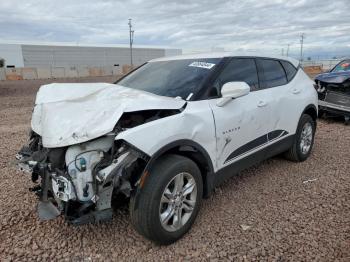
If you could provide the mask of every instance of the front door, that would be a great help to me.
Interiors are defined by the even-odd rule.
[[[225,68],[214,83],[214,87],[220,89],[224,83],[234,81],[245,81],[251,88],[251,92],[247,95],[235,99],[220,107],[215,104],[220,98],[208,100],[215,119],[217,147],[217,169],[220,169],[245,157],[257,151],[268,143],[268,133],[271,123],[271,108],[269,104],[269,93],[267,89],[259,90],[259,83],[255,60],[252,58],[233,58]]]

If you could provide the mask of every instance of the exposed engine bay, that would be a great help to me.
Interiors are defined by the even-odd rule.
[[[62,213],[67,220],[74,224],[82,224],[107,220],[112,218],[112,198],[119,195],[128,198],[136,187],[150,157],[122,140],[114,140],[118,134],[126,130],[148,122],[179,113],[181,110],[146,110],[137,112],[125,112],[117,123],[113,131],[101,137],[86,142],[58,148],[45,148],[39,135],[32,130],[30,134],[29,143],[20,150],[16,156],[19,168],[31,174],[32,180],[36,185],[30,189],[38,195],[39,199],[38,209],[39,217],[43,220],[53,219]]]
[[[335,115],[340,115],[345,117],[345,123],[349,123],[350,119],[350,71],[341,70],[335,72],[331,71],[331,72],[318,75],[315,79],[315,87],[318,93],[319,105],[320,112],[326,112]],[[337,69],[339,67],[349,67],[350,64],[347,61],[339,63],[333,70]]]

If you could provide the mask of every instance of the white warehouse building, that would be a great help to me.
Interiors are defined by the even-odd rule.
[[[91,45],[79,44],[57,43],[0,43],[0,59],[4,60],[4,67],[9,68],[27,67],[34,68],[61,67],[104,67],[130,65],[130,50],[128,45]],[[182,49],[177,49],[135,45],[133,48],[133,64],[137,66],[151,59],[167,56],[182,54]]]

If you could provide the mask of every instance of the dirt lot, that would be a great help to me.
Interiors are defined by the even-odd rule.
[[[234,177],[217,189],[210,199],[205,200],[198,218],[192,230],[181,240],[171,246],[158,246],[146,240],[137,234],[130,224],[128,210],[124,208],[116,212],[112,221],[104,224],[74,227],[66,224],[62,218],[51,221],[39,222],[36,213],[36,197],[27,190],[32,186],[29,176],[17,171],[11,164],[17,151],[26,140],[35,90],[46,81],[24,81],[0,82],[0,261],[13,260],[66,260],[71,261],[140,260],[184,260],[287,261],[350,261],[350,128],[339,121],[329,120],[319,120],[314,150],[309,160],[302,163],[291,163],[280,157],[273,158]],[[112,78],[96,78],[94,79],[81,79],[76,81],[112,82]]]

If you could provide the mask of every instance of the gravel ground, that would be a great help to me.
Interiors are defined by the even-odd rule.
[[[38,87],[50,80],[40,81],[26,81],[0,82],[0,239],[0,261],[13,260],[56,260],[79,261],[132,260],[179,260],[290,261],[350,261],[350,127],[343,125],[342,121],[324,120],[319,121],[313,153],[307,161],[302,163],[291,163],[279,157],[273,158],[234,177],[217,189],[211,197],[203,202],[203,206],[194,226],[184,238],[169,246],[158,246],[142,238],[131,226],[127,209],[123,208],[115,213],[112,221],[104,224],[74,227],[66,224],[62,218],[44,222],[39,221],[36,214],[37,198],[27,190],[32,186],[29,176],[17,171],[13,165],[14,155],[26,140],[34,94]],[[77,81],[112,82],[112,78],[77,79]]]

